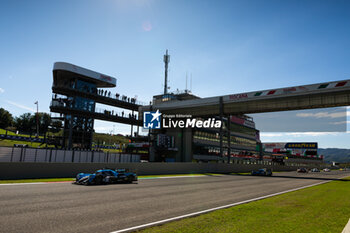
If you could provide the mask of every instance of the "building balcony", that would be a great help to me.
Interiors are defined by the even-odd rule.
[[[71,115],[81,117],[90,118],[120,123],[132,125],[142,126],[142,121],[138,119],[136,113],[135,115],[131,114],[124,114],[124,112],[116,112],[108,110],[99,109],[95,109],[95,111],[88,111],[83,109],[73,108],[69,106],[65,103],[63,101],[59,101],[55,99],[51,101],[50,107],[50,111],[53,112],[61,113],[67,115]]]
[[[138,108],[143,105],[145,104],[141,102],[136,100],[135,98],[131,98],[123,95],[121,96],[118,94],[114,94],[114,95],[109,92],[104,91],[101,89],[87,89],[83,91],[83,90],[76,89],[69,86],[63,86],[54,85],[52,88],[53,93],[69,96],[77,96],[93,100],[98,103],[104,104],[134,111],[138,111]]]

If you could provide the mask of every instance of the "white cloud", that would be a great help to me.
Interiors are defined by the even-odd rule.
[[[310,113],[297,113],[296,116],[299,117],[306,117],[323,118],[335,118],[346,117],[349,113],[345,111],[344,112],[340,112],[332,113],[326,112]]]
[[[6,91],[2,88],[0,88],[0,94],[5,92]]]
[[[330,122],[329,124],[337,125],[346,124],[350,124],[350,121],[340,121],[338,122]]]
[[[97,126],[93,128],[95,129],[94,130],[97,132],[110,133],[111,130],[113,130],[113,127],[98,126]]]
[[[147,31],[145,32],[151,31],[153,27],[150,21],[145,21],[143,22],[142,23],[142,27],[143,31]]]
[[[285,136],[285,133],[265,133],[261,132],[260,135],[260,136],[267,137],[278,137]]]
[[[36,110],[27,106],[25,106],[21,104],[8,100],[6,100],[4,101],[19,108],[33,112],[36,112]]]
[[[298,137],[307,136],[329,136],[333,135],[332,136],[340,134],[337,132],[296,132],[294,133],[287,133],[288,136]]]

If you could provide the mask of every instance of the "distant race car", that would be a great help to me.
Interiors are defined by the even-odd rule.
[[[311,172],[319,172],[321,171],[317,168],[313,168],[312,170],[311,168]]]
[[[77,174],[75,183],[74,184],[90,185],[111,184],[123,182],[126,183],[131,183],[138,180],[136,173],[130,172],[125,169],[99,169],[101,170],[97,170],[95,173],[89,174],[91,173],[81,173]]]
[[[325,172],[329,172],[332,171],[328,168],[324,168],[323,171]]]
[[[297,171],[299,173],[308,173],[308,170],[305,168],[298,168]]]
[[[260,169],[256,171],[253,170],[251,173],[251,175],[256,176],[272,176],[272,170],[267,168],[262,168],[264,169]]]

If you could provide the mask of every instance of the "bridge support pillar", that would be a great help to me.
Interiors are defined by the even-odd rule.
[[[219,137],[220,143],[220,156],[222,160],[223,158],[223,123],[222,123],[220,128],[219,135],[220,139]],[[223,97],[220,97],[219,99],[219,103],[220,117],[220,121],[223,122]]]
[[[227,117],[227,142],[228,150],[227,148],[228,159],[228,163],[230,163],[231,153],[231,142],[230,144],[231,140],[231,119],[229,114]]]
[[[71,115],[70,114],[69,126],[69,130],[68,145],[68,149],[72,149],[73,145],[72,139],[73,129],[73,117],[75,116]]]

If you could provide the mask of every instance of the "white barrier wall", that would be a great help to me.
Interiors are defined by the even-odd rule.
[[[47,150],[37,150],[37,155],[36,162],[45,162],[47,159]]]
[[[10,162],[12,151],[13,148],[5,147],[0,147],[0,162]]]
[[[30,148],[4,147],[0,147],[0,162],[40,162],[63,163],[105,163],[136,162],[134,163],[140,162],[140,156],[138,155],[126,154],[108,153],[93,151],[82,151],[64,150],[46,149]]]

